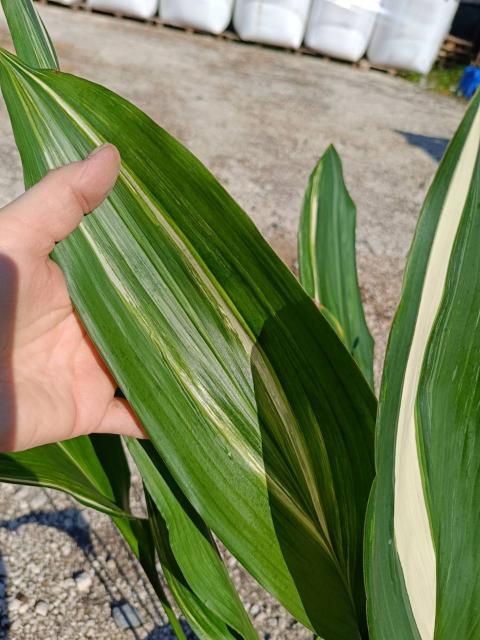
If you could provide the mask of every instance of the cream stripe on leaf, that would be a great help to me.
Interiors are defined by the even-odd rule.
[[[306,291],[319,306],[322,312],[342,339],[364,374],[369,383],[373,388],[373,341],[366,323],[357,276],[355,246],[356,209],[344,183],[341,161],[334,147],[330,146],[319,161],[311,175],[305,194],[298,235],[298,245],[300,280]]]
[[[120,438],[112,435],[93,438],[84,437],[20,454],[0,456],[0,476],[4,481],[33,483],[65,490],[93,508],[107,510],[114,497],[115,501],[109,512],[121,533],[139,560],[179,640],[185,640],[185,635],[163,589],[157,570],[154,543],[150,530],[150,521],[122,518],[123,512],[117,508],[129,511],[130,474]],[[162,562],[165,575],[177,576],[176,568],[187,558],[195,557],[195,562],[186,573],[194,588],[184,586],[185,577],[181,578],[181,585],[187,594],[180,603],[182,611],[200,637],[242,638],[251,640],[257,636],[226,572],[211,535],[184,496],[179,499],[180,491],[169,476],[162,486],[162,497],[176,495],[176,500],[167,517],[170,528],[180,519],[182,532],[191,532],[183,544],[176,544],[173,552],[168,537],[162,540],[162,548],[168,557]],[[56,54],[43,24],[30,1],[3,0],[14,44],[24,60],[34,67],[56,67]],[[61,150],[50,149],[49,166],[57,166],[77,154],[65,139]],[[29,118],[33,133],[38,136],[38,130],[33,120]],[[55,121],[50,121],[50,134],[55,137]],[[91,142],[97,144],[101,141],[90,131]],[[17,82],[16,89],[21,92],[25,90]],[[99,460],[102,451],[108,453]],[[135,450],[132,455],[137,463]]]
[[[53,165],[83,157],[98,141],[109,140],[118,146],[123,160],[122,174],[108,202],[86,217],[79,229],[56,247],[53,257],[64,269],[73,300],[88,330],[179,486],[207,524],[262,584],[274,593],[294,615],[326,640],[360,639],[366,635],[362,565],[363,518],[373,475],[373,421],[376,409],[374,397],[344,346],[286,268],[266,244],[250,220],[194,157],[132,105],[97,85],[64,74],[31,71],[6,54],[1,55],[1,80],[28,184],[33,184]]]
[[[125,506],[116,501],[114,491],[98,457],[96,451],[89,438],[83,437],[61,443],[48,445],[16,454],[0,454],[0,480],[4,481],[48,487],[67,492],[84,504],[102,511],[118,519],[125,515]],[[2,5],[16,50],[22,59],[32,67],[58,69],[58,64],[56,54],[49,36],[41,19],[30,0],[2,0]],[[25,92],[26,88],[17,83],[15,88],[21,92]],[[111,443],[114,436],[109,436],[105,438]],[[28,124],[34,127],[34,122],[31,117]],[[54,162],[52,156],[49,161]]]
[[[420,455],[417,445],[417,433],[415,415],[416,400],[420,375],[423,369],[425,354],[434,322],[439,310],[446,283],[448,266],[457,232],[472,185],[472,179],[480,143],[480,110],[473,122],[451,181],[445,201],[440,214],[425,276],[416,323],[405,372],[397,429],[395,464],[394,524],[395,540],[412,609],[422,640],[431,640],[434,634],[436,606],[436,564],[434,546],[430,530],[429,516],[423,489]]]
[[[477,270],[473,269],[474,259],[466,260],[464,229],[474,227],[478,233],[478,196],[478,156],[480,145],[480,123],[479,96],[476,96],[450,145],[425,202],[408,261],[401,300],[391,332],[380,398],[376,488],[370,504],[367,537],[369,616],[374,638],[396,637],[435,640],[453,637],[473,639],[476,632],[445,634],[439,626],[439,602],[450,614],[450,625],[465,616],[465,610],[478,609],[478,587],[462,588],[472,597],[476,592],[476,606],[467,598],[454,614],[447,603],[457,599],[459,580],[454,578],[455,573],[468,575],[475,562],[473,549],[467,563],[468,552],[453,554],[452,547],[469,538],[467,522],[451,535],[455,500],[446,508],[450,496],[464,492],[470,502],[475,494],[480,502],[480,493],[465,490],[465,476],[470,471],[459,452],[456,460],[450,458],[455,447],[479,454],[478,445],[471,447],[467,426],[469,415],[461,416],[460,406],[471,406],[476,394],[476,370],[472,371],[471,384],[457,387],[453,363],[458,360],[457,370],[467,370],[467,357],[478,338],[478,309],[480,305]],[[473,238],[471,231],[468,240],[478,253],[480,234]],[[463,326],[452,322],[463,305]],[[466,503],[456,506],[466,518]],[[450,365],[445,359],[446,348],[451,350]],[[448,586],[454,584],[456,591],[449,596]],[[454,566],[446,557],[457,560]]]
[[[480,324],[479,320],[480,300],[480,156],[480,112],[477,112],[459,167],[462,177],[459,182],[470,180],[468,198],[462,199],[462,186],[451,198],[451,211],[464,204],[450,259],[443,296],[426,351],[417,397],[417,417],[420,449],[422,453],[426,492],[437,563],[436,571],[437,589],[435,625],[435,640],[445,640],[454,637],[464,640],[474,640],[480,636],[480,557],[478,539],[480,492],[480,439],[479,435],[480,413]]]
[[[34,68],[59,69],[58,59],[49,35],[41,18],[30,0],[1,0],[2,7],[9,27],[17,54],[25,63]]]

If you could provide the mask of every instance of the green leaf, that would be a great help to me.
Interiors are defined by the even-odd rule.
[[[161,583],[156,567],[156,557],[155,546],[149,521],[145,519],[119,518],[114,516],[113,520],[125,540],[140,563],[156,593],[179,640],[185,640],[185,636]],[[120,436],[102,434],[89,436],[99,461],[108,479],[117,504],[123,508],[126,512],[130,512],[130,499],[131,475],[129,466]]]
[[[110,515],[133,552],[140,562],[162,604],[179,640],[186,639],[161,584],[156,570],[155,559],[155,550],[149,522],[145,520],[133,519],[130,514],[128,495],[130,484],[130,474],[119,436],[102,436],[82,437],[56,444],[47,445],[22,452],[10,454],[0,453],[0,482],[4,482],[53,488],[69,494],[85,505],[96,509]]]
[[[117,145],[123,158],[121,175],[110,197],[66,240],[56,246],[53,256],[63,269],[75,305],[89,333],[184,494],[206,523],[249,571],[301,621],[327,640],[351,640],[365,635],[365,597],[362,572],[362,542],[365,508],[373,476],[373,430],[376,407],[374,396],[343,344],[294,278],[261,237],[256,228],[199,161],[134,106],[100,86],[66,74],[31,70],[8,53],[1,53],[0,78],[22,159],[27,186],[37,182],[49,169],[80,158],[107,139]]]
[[[151,525],[148,519],[140,518],[114,518],[113,521],[126,542],[141,565],[161,604],[178,640],[186,640],[183,630],[162,585],[156,566],[156,547]],[[110,482],[117,504],[122,506],[126,512],[131,512],[130,501],[131,475],[127,458],[122,444],[122,440],[119,436],[102,434],[89,436],[99,460]]]
[[[62,484],[58,487],[70,492],[75,485],[73,477],[78,468],[90,470],[94,485],[100,485],[109,497],[113,495],[116,506],[129,513],[130,472],[127,460],[119,437],[110,435],[93,435],[89,438],[82,438],[75,442],[59,444],[24,454],[13,454],[7,459],[0,460],[0,469],[6,471],[5,481],[9,476],[8,469],[15,470],[18,479],[20,469],[23,480],[31,479],[45,487],[43,480],[48,482],[50,472],[39,478],[35,473],[39,466],[45,472],[45,466],[50,463],[61,469],[73,467],[74,473],[69,473],[67,481],[62,476]],[[50,38],[39,16],[30,0],[2,0],[2,4],[18,55],[25,62],[36,68],[59,68],[56,53]],[[176,635],[179,640],[185,640],[185,636],[161,584],[156,568],[156,553],[149,521],[113,517],[113,521],[141,564],[161,603]],[[91,489],[83,478],[77,490],[77,498],[86,500],[90,507],[99,503],[90,503]],[[5,463],[8,459],[9,465],[7,470]],[[22,455],[25,466],[21,466]],[[100,494],[100,499],[104,502],[104,496]]]
[[[90,439],[100,464],[101,464],[104,474],[108,477],[116,503],[123,508],[126,512],[130,512],[130,498],[131,476],[130,470],[120,437],[115,435],[101,434],[92,434]]]
[[[48,34],[30,0],[20,2],[7,0],[2,0],[10,29],[20,58],[32,66],[39,68],[58,68],[56,53]],[[156,569],[156,553],[150,523],[145,520],[113,517],[113,521],[139,561],[156,593],[179,640],[185,640],[184,632],[172,608],[163,588]],[[90,439],[102,469],[93,469],[94,480],[98,482],[106,475],[111,485],[104,487],[109,495],[113,492],[116,504],[126,512],[130,512],[130,469],[119,437],[110,435],[92,435]],[[38,455],[45,456],[44,461],[56,463],[56,457],[65,456],[60,461],[60,467],[73,461],[77,466],[81,465],[81,460],[77,458],[70,443],[64,445],[54,445],[34,453],[30,452],[28,458],[29,463],[26,469],[28,477],[34,475],[33,461],[38,460]],[[84,438],[79,441],[89,448],[88,440]],[[96,458],[92,455],[88,459],[96,464]],[[68,482],[62,487],[70,489]],[[36,482],[43,484],[39,479],[35,478]],[[83,494],[85,494],[85,486],[82,486]],[[70,456],[66,453],[70,449]]]
[[[480,454],[480,388],[478,384],[480,373],[480,333],[478,319],[480,302],[480,93],[473,100],[439,168],[424,205],[409,256],[401,299],[391,331],[382,386],[379,411],[376,488],[370,503],[366,544],[367,581],[369,596],[369,621],[372,638],[433,639],[457,638],[463,640],[478,638],[480,630],[480,561],[478,539],[480,488],[478,477]]]
[[[153,504],[150,505],[157,548],[167,582],[177,602],[194,630],[199,636],[208,639],[237,638],[254,639],[258,637],[233,586],[210,532],[183,494],[161,459],[150,444],[127,438],[128,447],[143,478]]]
[[[34,7],[31,0],[1,0],[1,2],[14,43],[15,49],[19,58],[33,68],[58,69],[59,67],[57,56],[49,35],[38,13]]]
[[[109,480],[100,463],[90,440],[86,436],[61,443],[44,446],[18,453],[0,453],[0,481],[5,482],[48,487],[61,490],[71,495],[87,506],[92,507],[113,516],[130,516],[121,506],[116,504],[115,499]]]
[[[355,249],[356,208],[345,186],[341,161],[334,147],[330,146],[319,161],[310,177],[304,200],[300,223],[298,244],[300,279],[303,286],[312,299],[336,319],[343,331],[339,333],[364,374],[371,387],[374,383],[373,364],[374,343],[367,326],[358,283]]]
[[[156,547],[168,585],[177,603],[184,613],[192,629],[199,638],[206,640],[220,640],[243,637],[231,631],[224,621],[216,616],[194,592],[190,587],[177,562],[170,543],[168,527],[157,509],[151,497],[147,493],[147,502],[150,522]]]
[[[183,630],[174,612],[162,585],[156,569],[156,551],[154,538],[152,534],[151,523],[146,519],[129,520],[121,519],[114,519],[115,524],[139,561],[156,594],[160,601],[178,640],[186,640]]]

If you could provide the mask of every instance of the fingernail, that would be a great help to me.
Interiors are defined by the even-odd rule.
[[[110,146],[110,143],[104,143],[96,148],[87,156],[87,160],[93,157],[103,150],[105,148]]]

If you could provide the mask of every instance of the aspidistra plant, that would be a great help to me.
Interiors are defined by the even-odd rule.
[[[177,485],[206,524],[262,584],[272,591],[299,620],[324,636],[363,637],[366,629],[362,561],[363,520],[373,475],[373,431],[376,402],[355,362],[310,299],[244,214],[199,162],[139,110],[102,87],[65,74],[27,65],[6,53],[2,54],[1,79],[23,165],[27,187],[53,167],[83,156],[107,139],[117,145],[123,158],[122,173],[112,194],[52,255],[65,273],[76,309]],[[159,510],[163,502],[158,485],[144,479]],[[218,616],[219,599],[196,592]],[[239,623],[227,620],[228,629],[247,636]],[[4,7],[18,13],[19,3],[5,3]],[[26,30],[13,33],[24,45]],[[183,574],[196,568],[180,561]],[[295,379],[290,375],[292,364],[302,373]],[[169,533],[174,527],[162,511]]]
[[[127,442],[146,485],[149,520],[132,519],[127,502],[128,470],[118,446],[119,466],[113,465],[93,440],[43,447],[42,457],[67,455],[69,467],[52,479],[35,451],[1,456],[1,479],[54,486],[113,516],[154,582],[151,553],[154,544],[171,592],[197,634],[203,638],[256,637],[215,547],[212,531],[239,560],[298,620],[326,640],[371,638],[432,639],[477,637],[480,605],[474,505],[480,504],[480,484],[474,480],[479,457],[476,341],[479,294],[477,282],[478,204],[479,97],[474,99],[442,163],[423,208],[407,267],[402,297],[390,338],[380,400],[376,456],[377,477],[366,513],[375,472],[374,447],[376,401],[372,391],[372,347],[358,291],[354,249],[355,210],[344,185],[338,155],[330,149],[314,171],[305,197],[299,242],[302,287],[279,260],[240,208],[191,154],[137,108],[103,87],[56,70],[57,56],[30,0],[2,0],[18,56],[0,52],[0,81],[29,187],[51,169],[82,157],[105,140],[116,144],[122,156],[122,173],[111,195],[69,238],[57,245],[51,256],[64,270],[75,307],[98,349],[150,437],[150,443]],[[76,487],[69,486],[70,471],[75,469]]]

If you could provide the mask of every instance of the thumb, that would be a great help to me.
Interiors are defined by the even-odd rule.
[[[13,242],[22,248],[46,256],[51,252],[56,242],[63,240],[79,225],[85,214],[91,212],[107,197],[114,185],[120,169],[120,158],[118,150],[113,145],[107,144],[100,147],[84,160],[70,164],[50,172],[44,179],[0,212],[0,224],[13,233]]]

